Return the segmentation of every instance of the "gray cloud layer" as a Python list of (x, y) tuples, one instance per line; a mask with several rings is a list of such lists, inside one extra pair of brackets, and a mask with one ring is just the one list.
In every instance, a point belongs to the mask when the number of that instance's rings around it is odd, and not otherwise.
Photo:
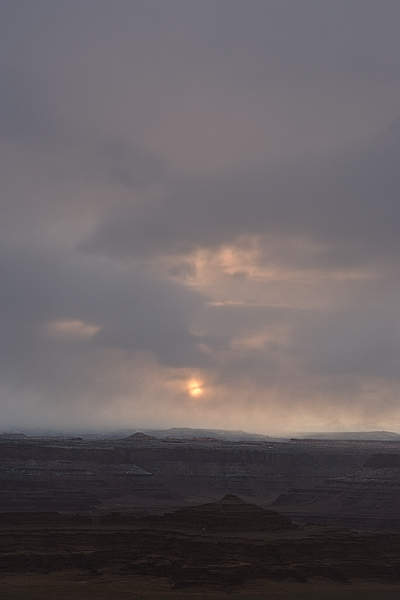
[[(319, 241), (329, 241), (335, 246), (338, 261), (346, 263), (351, 259), (351, 245), (359, 261), (399, 254), (398, 233), (400, 178), (397, 159), (400, 155), (400, 129), (396, 122), (369, 143), (325, 160), (315, 160), (310, 163), (290, 164), (276, 169), (266, 167), (226, 173), (220, 176), (195, 178), (178, 181), (167, 190), (166, 197), (151, 206), (133, 203), (105, 219), (92, 239), (84, 242), (83, 248), (119, 255), (129, 254), (138, 255), (147, 252), (189, 253), (197, 247), (213, 247), (232, 242), (241, 234), (269, 235), (277, 231), (283, 235), (304, 235)], [(347, 253), (342, 252), (342, 244), (347, 245)]]
[(202, 425), (276, 431), (331, 427), (400, 428), (398, 367), (400, 355), (399, 198), (399, 92), (398, 73), (400, 8), (398, 2), (345, 2), (227, 1), (190, 3), (180, 0), (29, 2), (0, 2), (0, 93), (1, 200), (0, 427), (47, 424), (85, 426)]

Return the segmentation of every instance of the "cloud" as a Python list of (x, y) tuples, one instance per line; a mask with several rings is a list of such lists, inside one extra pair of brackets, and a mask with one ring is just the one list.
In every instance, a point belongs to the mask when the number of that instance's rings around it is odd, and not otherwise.
[(181, 179), (166, 190), (164, 198), (148, 206), (133, 203), (105, 219), (92, 238), (82, 243), (83, 250), (120, 256), (150, 254), (188, 254), (200, 247), (216, 247), (234, 242), (239, 236), (246, 235), (291, 237), (295, 235), (325, 245), (320, 253), (314, 252), (314, 261), (320, 259), (321, 266), (358, 264), (398, 255), (398, 193), (400, 181), (396, 158), (399, 154), (399, 125), (397, 121), (386, 130), (361, 146), (331, 157), (305, 164), (288, 164), (275, 169), (268, 168), (232, 173), (209, 177)]
[[(260, 431), (339, 427), (400, 428), (398, 407), (399, 319), (399, 215), (398, 1), (325, 3), (314, 0), (261, 2), (257, 0), (190, 3), (182, 0), (135, 2), (93, 0), (29, 3), (13, 0), (0, 6), (0, 146), (5, 155), (1, 165), (0, 276), (0, 418), (11, 426), (33, 423), (95, 427), (192, 425), (254, 429)], [(190, 394), (195, 381), (202, 393)]]

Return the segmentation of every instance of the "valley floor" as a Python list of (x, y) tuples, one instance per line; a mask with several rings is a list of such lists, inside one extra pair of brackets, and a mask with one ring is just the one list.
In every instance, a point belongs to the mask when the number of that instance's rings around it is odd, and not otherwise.
[(0, 587), (2, 600), (62, 600), (216, 600), (297, 600), (361, 600), (398, 600), (400, 593), (400, 585), (374, 582), (355, 581), (350, 584), (337, 583), (317, 577), (308, 583), (286, 582), (272, 582), (268, 580), (260, 580), (248, 583), (238, 589), (217, 590), (211, 587), (176, 589), (172, 588), (170, 580), (161, 578), (127, 577), (121, 578), (111, 574), (90, 577), (85, 573), (77, 570), (68, 572), (45, 574), (9, 574), (0, 576)]

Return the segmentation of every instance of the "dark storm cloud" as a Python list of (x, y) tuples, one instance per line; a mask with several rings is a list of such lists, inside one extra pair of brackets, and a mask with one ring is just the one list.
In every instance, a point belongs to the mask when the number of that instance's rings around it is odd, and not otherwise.
[(397, 122), (360, 148), (344, 151), (341, 155), (309, 164), (288, 165), (277, 172), (267, 168), (253, 172), (231, 173), (209, 179), (205, 178), (178, 182), (163, 200), (148, 208), (134, 205), (124, 209), (121, 215), (112, 215), (102, 224), (92, 240), (83, 244), (84, 249), (121, 256), (155, 252), (188, 253), (199, 247), (212, 247), (233, 242), (238, 235), (249, 234), (267, 235), (277, 233), (290, 236), (294, 233), (334, 244), (333, 250), (321, 252), (321, 266), (340, 264), (358, 263), (384, 257), (391, 258), (399, 252), (398, 236), (400, 221), (400, 207), (399, 203), (400, 175), (398, 164), (400, 157), (400, 128)]
[(162, 178), (164, 167), (163, 163), (150, 153), (146, 153), (123, 140), (113, 139), (106, 139), (98, 144), (96, 149), (100, 159), (99, 171), (104, 169), (107, 180), (112, 184), (118, 183), (127, 187), (135, 187), (148, 184), (150, 182), (154, 182)]
[(349, 374), (379, 376), (398, 377), (398, 369), (400, 362), (400, 329), (395, 325), (398, 312), (398, 308), (394, 305), (391, 311), (383, 311), (379, 306), (374, 310), (366, 309), (361, 305), (346, 313), (334, 312), (330, 314), (320, 314), (304, 315), (297, 325), (295, 334), (298, 354), (304, 362), (306, 370), (316, 373), (323, 374), (344, 375)]
[[(294, 360), (302, 368), (302, 377), (332, 375), (397, 377), (400, 357), (400, 328), (394, 325), (398, 309), (395, 305), (383, 311), (381, 306), (368, 307), (358, 304), (345, 310), (318, 311), (314, 310), (267, 307), (214, 307), (208, 318), (220, 335), (221, 341), (225, 333), (226, 344), (225, 349), (231, 355), (220, 370), (228, 380), (237, 375), (268, 379), (270, 383), (292, 375), (287, 370), (287, 360)], [(256, 347), (240, 348), (231, 342), (241, 336), (252, 337), (285, 326), (290, 333), (288, 339), (268, 339), (268, 334), (262, 343)]]
[(65, 136), (65, 131), (61, 132), (60, 124), (55, 113), (55, 99), (51, 97), (51, 89), (46, 89), (46, 82), (23, 70), (18, 72), (2, 68), (1, 72), (0, 121), (0, 136), (2, 140), (46, 147), (50, 147), (59, 140), (60, 135)]
[[(3, 247), (0, 271), (2, 306), (2, 323), (1, 350), (3, 369), (3, 382), (7, 380), (7, 369), (11, 367), (12, 373), (26, 374), (34, 386), (49, 377), (49, 371), (46, 361), (57, 347), (59, 365), (52, 360), (53, 370), (62, 370), (63, 347), (68, 347), (63, 339), (49, 339), (46, 335), (46, 327), (52, 323), (81, 321), (99, 330), (90, 339), (74, 341), (74, 351), (88, 353), (93, 346), (113, 347), (131, 353), (137, 351), (153, 353), (161, 362), (169, 365), (208, 366), (209, 361), (198, 347), (207, 341), (192, 334), (187, 330), (190, 320), (200, 302), (198, 294), (184, 288), (178, 283), (153, 280), (136, 268), (121, 272), (102, 266), (81, 262), (60, 252), (49, 252), (28, 248)], [(33, 367), (34, 363), (38, 367), (37, 372)]]
[[(155, 157), (152, 153), (121, 137), (102, 137), (97, 133), (86, 130), (67, 118), (54, 93), (54, 86), (40, 77), (27, 73), (4, 72), (1, 81), (0, 110), (0, 142), (16, 145), (19, 151), (54, 152), (63, 153), (62, 158), (65, 170), (68, 163), (75, 162), (75, 171), (82, 177), (100, 179), (110, 184), (119, 184), (129, 187), (141, 186), (160, 179), (164, 174), (165, 166), (162, 160)], [(65, 152), (72, 154), (69, 158), (65, 156)]]

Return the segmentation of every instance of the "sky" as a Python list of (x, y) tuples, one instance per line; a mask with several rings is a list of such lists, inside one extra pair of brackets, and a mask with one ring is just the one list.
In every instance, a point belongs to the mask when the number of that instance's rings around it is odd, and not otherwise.
[(0, 0), (0, 429), (35, 427), (90, 429), (192, 427), (238, 429), (275, 435), (295, 431), (400, 430), (400, 259), (400, 2), (391, 0)]

